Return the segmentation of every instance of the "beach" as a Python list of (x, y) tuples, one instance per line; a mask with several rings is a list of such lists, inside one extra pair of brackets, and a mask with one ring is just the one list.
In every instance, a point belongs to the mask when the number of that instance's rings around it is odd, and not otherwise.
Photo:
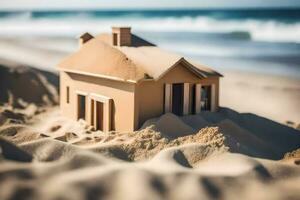
[(299, 102), (300, 98), (300, 84), (299, 79), (285, 77), (281, 77), (277, 75), (274, 76), (249, 72), (242, 72), (230, 71), (224, 73), (224, 78), (221, 79), (221, 106), (228, 107), (240, 112), (250, 112), (284, 124), (289, 123), (294, 126), (298, 126), (300, 118)]
[[(296, 79), (260, 74), (231, 71), (225, 72), (221, 82), (220, 96), (222, 109), (216, 113), (204, 112), (199, 115), (179, 117), (169, 114), (147, 121), (138, 132), (125, 133), (96, 131), (82, 120), (74, 121), (63, 117), (58, 106), (58, 75), (54, 65), (69, 52), (57, 50), (46, 45), (56, 41), (75, 46), (75, 40), (56, 38), (20, 39), (2, 39), (0, 55), (1, 61), (1, 100), (2, 104), (0, 112), (0, 142), (2, 153), (0, 168), (1, 186), (0, 195), (1, 199), (100, 199), (241, 199), (267, 199), (299, 199), (299, 158), (300, 132), (295, 129), (299, 123), (300, 81)], [(287, 121), (292, 121), (289, 127), (285, 125)]]
[[(231, 199), (268, 199), (281, 200), (300, 199), (300, 68), (299, 17), (298, 10), (257, 10), (197, 10), (101, 11), (36, 11), (0, 12), (0, 199), (108, 199), (171, 199)], [(94, 35), (103, 31), (109, 32), (112, 25), (124, 25), (125, 22), (132, 26), (138, 35), (166, 50), (172, 50), (194, 61), (213, 68), (223, 75), (220, 79), (220, 108), (215, 112), (204, 111), (195, 115), (177, 116), (169, 112), (146, 121), (139, 130), (131, 132), (101, 132), (80, 119), (76, 121), (65, 117), (61, 112), (59, 102), (59, 73), (56, 66), (66, 56), (79, 49), (78, 36), (87, 31)]]

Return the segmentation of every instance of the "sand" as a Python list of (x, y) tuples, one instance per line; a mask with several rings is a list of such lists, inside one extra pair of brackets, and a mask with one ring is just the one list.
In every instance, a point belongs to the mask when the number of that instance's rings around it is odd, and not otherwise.
[[(175, 125), (184, 131), (189, 126), (176, 116), (171, 114), (164, 115), (155, 121), (160, 121), (160, 127), (170, 132), (160, 132), (154, 124), (135, 132), (125, 133), (112, 132), (106, 133), (95, 131), (82, 121), (75, 122), (61, 116), (58, 106), (46, 106), (42, 112), (32, 115), (20, 114), (20, 110), (13, 110), (5, 109), (1, 115), (3, 124), (0, 129), (0, 144), (2, 152), (0, 158), (0, 199), (7, 199), (232, 199), (299, 199), (300, 173), (298, 151), (286, 154), (284, 160), (276, 161), (246, 156), (254, 152), (261, 157), (270, 156), (269, 150), (260, 139), (228, 119), (220, 122), (218, 127), (211, 123), (208, 127), (202, 128), (191, 134), (182, 133), (182, 137), (174, 136), (168, 128), (173, 121), (182, 122)], [(198, 115), (198, 119), (204, 118)], [(165, 124), (161, 123), (162, 118)]]
[(255, 73), (235, 71), (227, 71), (223, 73), (225, 77), (221, 79), (220, 86), (220, 105), (223, 106), (229, 107), (239, 112), (245, 112), (254, 113), (258, 115), (263, 116), (272, 120), (295, 127), (300, 126), (300, 80), (289, 77), (284, 77), (259, 74)]
[[(23, 64), (29, 59), (24, 56), (21, 64), (0, 59), (1, 80), (0, 113), (0, 199), (129, 199), (231, 199), (300, 199), (300, 172), (299, 163), (300, 131), (271, 120), (252, 113), (242, 113), (223, 107), (217, 113), (203, 112), (198, 115), (179, 117), (169, 113), (147, 121), (139, 131), (126, 133), (114, 132), (105, 133), (96, 131), (82, 120), (74, 121), (61, 116), (58, 104), (58, 78), (56, 74), (41, 70), (47, 67), (33, 68)], [(276, 121), (297, 119), (297, 115), (291, 111), (297, 105), (293, 104)], [(41, 41), (40, 47), (34, 47), (36, 53), (49, 52), (49, 50), (36, 51), (48, 41)], [(19, 42), (4, 43), (11, 46)], [(240, 88), (231, 84), (232, 88)], [(291, 84), (287, 81), (283, 84)], [(287, 103), (287, 99), (281, 98)], [(22, 44), (31, 45), (27, 42)], [(296, 93), (293, 97), (298, 98)]]

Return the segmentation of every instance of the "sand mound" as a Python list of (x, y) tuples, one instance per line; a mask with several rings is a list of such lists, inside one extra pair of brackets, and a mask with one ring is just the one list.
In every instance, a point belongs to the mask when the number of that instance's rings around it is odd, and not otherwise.
[[(143, 133), (139, 132), (135, 133), (138, 135), (133, 144), (135, 145), (128, 145), (127, 148), (134, 152), (135, 158), (148, 158), (152, 155), (156, 154), (163, 149), (171, 147), (178, 146), (186, 144), (204, 144), (209, 145), (217, 151), (220, 147), (226, 149), (224, 145), (224, 138), (217, 128), (207, 128), (200, 130), (197, 134), (180, 137), (172, 140), (172, 139), (169, 140), (165, 138), (158, 132), (152, 132), (151, 129), (147, 129), (143, 130)], [(136, 147), (138, 148), (131, 148)], [(139, 136), (142, 135), (142, 137)]]
[[(11, 162), (9, 157), (2, 159), (0, 167), (1, 185), (0, 195), (1, 199), (79, 199), (182, 199), (228, 199), (232, 200), (239, 199), (299, 199), (299, 179), (300, 170), (299, 166), (271, 161), (256, 159), (239, 154), (225, 153), (218, 151), (211, 145), (205, 144), (189, 144), (164, 149), (151, 159), (144, 162), (131, 163), (105, 157), (102, 153), (89, 150), (48, 138), (25, 143), (20, 145), (21, 149), (13, 145), (9, 152), (22, 152), (33, 157), (34, 162), (26, 165), (23, 160), (13, 159), (19, 162)], [(186, 142), (191, 140), (184, 136), (181, 140)]]
[(274, 159), (281, 159), (285, 153), (291, 151), (300, 147), (300, 131), (295, 129), (278, 123), (262, 117), (253, 114), (247, 113), (239, 113), (227, 108), (222, 108), (218, 114), (224, 119), (229, 119), (241, 127), (249, 131), (258, 138), (266, 143), (270, 146), (272, 146), (272, 148), (278, 156)]
[(0, 126), (1, 126), (8, 123), (24, 123), (26, 118), (23, 113), (17, 113), (10, 110), (4, 109), (5, 110), (0, 113)]
[[(58, 87), (57, 89), (58, 81), (58, 77), (52, 73), (46, 72), (31, 68), (27, 68), (23, 66), (17, 67), (8, 67), (0, 66), (0, 78), (1, 82), (0, 87), (0, 102), (4, 103), (8, 103), (14, 107), (26, 107), (28, 103), (34, 103), (39, 105), (46, 104), (54, 104), (58, 103)], [(19, 86), (26, 86), (26, 90), (25, 88)]]
[[(182, 122), (179, 118), (174, 115), (168, 114), (161, 117), (156, 125), (148, 127), (139, 131), (126, 133), (120, 133), (116, 132), (104, 133), (99, 131), (95, 131), (83, 121), (74, 122), (61, 116), (58, 108), (54, 109), (52, 108), (46, 112), (38, 114), (33, 118), (29, 118), (25, 115), (15, 115), (18, 117), (22, 116), (25, 120), (20, 124), (15, 124), (11, 123), (1, 127), (0, 130), (0, 135), (17, 144), (27, 142), (46, 137), (52, 138), (60, 141), (79, 146), (82, 148), (91, 149), (94, 151), (103, 153), (107, 156), (129, 161), (144, 160), (151, 158), (163, 149), (188, 144), (197, 143), (195, 144), (211, 145), (211, 149), (217, 150), (224, 147), (224, 138), (217, 128), (209, 128), (201, 129), (198, 133), (190, 135), (181, 134), (182, 138), (175, 134), (190, 132), (190, 131), (195, 131)], [(175, 122), (176, 132), (169, 126)], [(163, 132), (158, 132), (157, 129), (161, 129), (166, 130)], [(15, 117), (12, 113), (10, 117)]]
[[(171, 113), (167, 113), (163, 115), (155, 122), (153, 120), (152, 122), (154, 125), (154, 129), (162, 133), (166, 136), (173, 138), (179, 137), (184, 135), (188, 135), (196, 132), (193, 128), (184, 123), (180, 118), (175, 115)], [(146, 122), (149, 123), (149, 122), (150, 121)]]
[(291, 152), (286, 153), (284, 156), (283, 160), (288, 160), (292, 159), (296, 162), (294, 163), (300, 165), (300, 148), (298, 149), (297, 149)]
[[(291, 162), (279, 162), (257, 159), (238, 154), (226, 153), (234, 148), (239, 152), (263, 153), (270, 150), (261, 148), (265, 144), (257, 136), (230, 120), (219, 121), (219, 127), (206, 127), (193, 134), (177, 136), (181, 134), (163, 126), (164, 120), (169, 125), (170, 121), (182, 131), (193, 130), (176, 116), (169, 115), (153, 121), (155, 123), (162, 119), (158, 127), (163, 127), (166, 132), (158, 132), (157, 123), (139, 131), (127, 133), (110, 132), (106, 133), (95, 131), (83, 121), (74, 122), (61, 116), (57, 108), (46, 108), (46, 112), (42, 112), (30, 117), (25, 114), (19, 115), (15, 110), (5, 111), (3, 115), (5, 123), (0, 127), (0, 135), (20, 145), (18, 147), (8, 144), (9, 148), (1, 146), (2, 152), (0, 171), (1, 182), (0, 199), (120, 199), (151, 199), (155, 198), (160, 199), (265, 199), (282, 199), (299, 198), (299, 178), (300, 170), (295, 159)], [(185, 120), (189, 122), (200, 122), (201, 118), (186, 117)], [(9, 119), (19, 119), (20, 123), (9, 122)], [(23, 155), (27, 155), (28, 159), (22, 160)], [(32, 159), (33, 163), (25, 164), (28, 162)]]
[(17, 147), (11, 143), (0, 137), (0, 147), (1, 153), (5, 159), (17, 161), (24, 162), (31, 162), (32, 160), (32, 156), (23, 150)]
[(199, 115), (188, 115), (181, 117), (181, 120), (185, 123), (191, 127), (196, 130), (201, 130), (199, 129), (204, 128), (210, 125), (211, 124), (204, 119), (204, 118)]
[[(118, 152), (123, 155), (119, 158), (129, 161), (145, 160), (151, 158), (162, 150), (167, 148), (179, 146), (187, 144), (196, 144), (209, 145), (213, 149), (217, 151), (221, 148), (227, 151), (227, 149), (224, 145), (224, 138), (217, 128), (209, 128), (203, 129), (194, 135), (190, 135), (176, 138), (177, 139), (172, 139), (155, 130), (151, 126), (139, 131), (127, 133), (123, 133), (105, 134), (105, 133), (98, 135), (90, 135), (89, 139), (85, 138), (73, 144), (79, 145), (98, 152), (106, 152), (106, 154), (110, 156), (116, 154), (113, 152)], [(95, 144), (92, 146), (87, 146), (91, 144)]]
[(226, 119), (217, 124), (223, 134), (225, 135), (226, 139), (226, 144), (231, 148), (229, 149), (233, 152), (238, 152), (257, 157), (258, 156), (262, 156), (268, 158), (275, 158), (279, 156), (279, 152), (278, 154), (274, 153), (277, 152), (266, 142), (255, 136), (255, 135), (239, 126), (230, 120)]
[(147, 120), (146, 120), (141, 127), (140, 130), (144, 129), (150, 126), (155, 126), (156, 123), (159, 118), (152, 118)]

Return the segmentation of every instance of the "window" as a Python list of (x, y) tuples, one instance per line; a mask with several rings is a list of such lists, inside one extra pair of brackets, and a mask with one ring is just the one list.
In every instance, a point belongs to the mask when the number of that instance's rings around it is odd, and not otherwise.
[(209, 86), (202, 86), (201, 95), (201, 110), (211, 110), (211, 85), (207, 85)]
[(77, 107), (78, 113), (77, 111), (78, 115), (77, 119), (81, 119), (85, 120), (86, 116), (86, 97), (82, 95), (78, 95), (77, 97), (78, 101), (77, 99), (78, 103), (78, 109)]
[(113, 33), (113, 45), (116, 46), (118, 45), (118, 34), (117, 33)]
[(68, 85), (66, 88), (66, 102), (69, 103), (70, 101), (69, 102), (70, 98), (70, 94), (69, 87)]

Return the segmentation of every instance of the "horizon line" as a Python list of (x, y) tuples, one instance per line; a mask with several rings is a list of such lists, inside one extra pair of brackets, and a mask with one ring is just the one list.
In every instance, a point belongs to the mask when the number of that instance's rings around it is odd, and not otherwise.
[(171, 10), (169, 11), (175, 10), (173, 11), (180, 10), (285, 10), (283, 9), (295, 10), (300, 9), (300, 7), (288, 6), (263, 6), (231, 7), (226, 6), (224, 7), (172, 7), (147, 7), (149, 8), (143, 7), (136, 8), (132, 7), (125, 8), (119, 7), (113, 7), (107, 8), (109, 7), (98, 8), (92, 7), (80, 8), (76, 7), (68, 8), (61, 7), (43, 8), (0, 8), (0, 12), (12, 12), (33, 11), (157, 11), (161, 10), (166, 11)]

